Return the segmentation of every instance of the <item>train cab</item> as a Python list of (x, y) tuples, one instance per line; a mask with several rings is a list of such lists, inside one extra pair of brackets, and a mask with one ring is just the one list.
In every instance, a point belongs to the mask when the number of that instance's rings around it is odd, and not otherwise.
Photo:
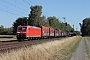
[(17, 39), (26, 39), (27, 37), (26, 36), (27, 26), (18, 26), (17, 29)]

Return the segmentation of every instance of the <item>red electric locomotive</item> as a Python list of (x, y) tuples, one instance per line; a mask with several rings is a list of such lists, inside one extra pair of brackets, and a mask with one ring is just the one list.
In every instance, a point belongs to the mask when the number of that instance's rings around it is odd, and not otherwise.
[(37, 39), (41, 38), (41, 28), (40, 27), (30, 26), (18, 26), (17, 29), (17, 38), (20, 42), (21, 39), (29, 39), (27, 40), (31, 39), (34, 39), (39, 38)]

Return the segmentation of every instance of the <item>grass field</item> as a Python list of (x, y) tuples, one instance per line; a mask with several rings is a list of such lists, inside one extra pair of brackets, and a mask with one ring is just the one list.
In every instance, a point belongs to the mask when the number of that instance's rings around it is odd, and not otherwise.
[(12, 40), (16, 40), (16, 35), (0, 35), (0, 41), (5, 41)]
[(81, 37), (79, 36), (75, 37), (73, 37), (65, 38), (61, 40), (57, 40), (45, 43), (31, 46), (32, 47), (25, 47), (20, 49), (16, 51), (13, 50), (11, 53), (7, 53), (9, 52), (2, 54), (0, 54), (0, 60), (66, 60), (70, 58), (72, 54), (76, 49), (80, 41)]
[(14, 38), (16, 36), (14, 35), (0, 35), (0, 38)]

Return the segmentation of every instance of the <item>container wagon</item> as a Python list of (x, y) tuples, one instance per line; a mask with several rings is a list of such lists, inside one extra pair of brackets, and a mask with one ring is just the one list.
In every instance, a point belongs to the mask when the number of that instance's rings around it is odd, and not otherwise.
[(50, 38), (54, 37), (54, 28), (49, 28), (49, 36)]
[(44, 38), (49, 38), (49, 27), (44, 26), (40, 26), (41, 30), (41, 37)]
[(60, 30), (58, 30), (58, 37), (61, 37), (62, 35), (62, 31)]
[(58, 30), (56, 28), (54, 31), (54, 37), (58, 37), (59, 35)]

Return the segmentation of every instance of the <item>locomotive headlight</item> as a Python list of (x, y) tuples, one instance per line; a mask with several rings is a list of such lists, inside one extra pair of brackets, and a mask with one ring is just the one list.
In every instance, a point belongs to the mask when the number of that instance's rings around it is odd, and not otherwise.
[(22, 32), (25, 34), (26, 34), (26, 32)]
[(21, 32), (16, 32), (19, 33)]
[(21, 32), (17, 32), (17, 35), (21, 34), (19, 33)]

